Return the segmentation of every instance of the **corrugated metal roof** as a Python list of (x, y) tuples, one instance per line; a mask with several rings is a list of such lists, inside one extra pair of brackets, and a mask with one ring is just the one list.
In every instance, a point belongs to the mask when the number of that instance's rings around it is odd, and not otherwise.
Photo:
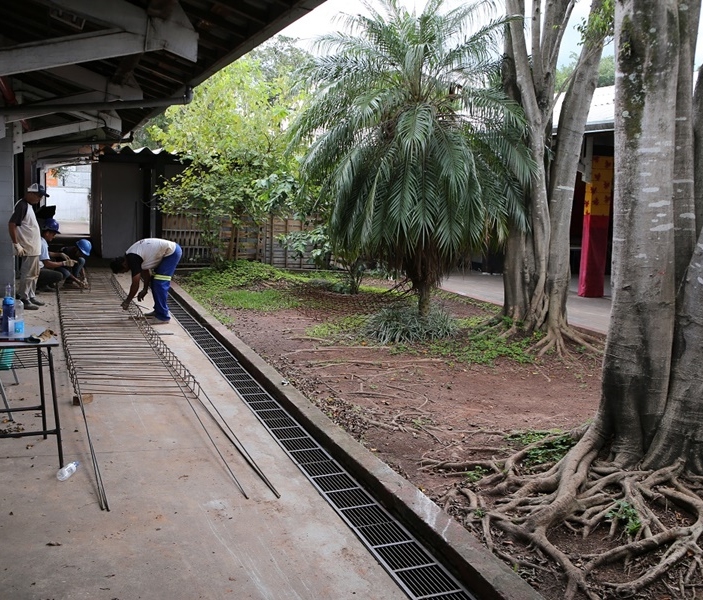
[[(615, 86), (604, 87), (596, 88), (591, 103), (586, 125), (586, 131), (610, 131), (614, 130), (614, 108)], [(565, 94), (561, 93), (555, 106), (553, 117), (553, 128), (557, 128), (563, 100)]]

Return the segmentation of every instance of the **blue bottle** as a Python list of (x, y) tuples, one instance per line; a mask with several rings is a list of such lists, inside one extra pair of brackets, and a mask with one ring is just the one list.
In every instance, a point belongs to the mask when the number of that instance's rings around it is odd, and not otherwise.
[[(8, 335), (14, 335), (15, 300), (12, 289), (13, 285), (9, 284), (6, 287), (5, 294), (2, 305), (2, 333)], [(9, 331), (9, 320), (12, 320), (13, 326), (13, 331)]]

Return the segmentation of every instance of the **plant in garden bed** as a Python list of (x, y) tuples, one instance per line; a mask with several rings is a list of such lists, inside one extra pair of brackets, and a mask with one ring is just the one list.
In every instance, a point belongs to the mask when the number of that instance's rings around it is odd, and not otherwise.
[(437, 306), (433, 305), (427, 315), (420, 315), (416, 309), (405, 303), (398, 303), (371, 316), (366, 323), (364, 330), (369, 337), (383, 344), (396, 343), (409, 343), (444, 338), (454, 335), (458, 329), (457, 324), (453, 317)]

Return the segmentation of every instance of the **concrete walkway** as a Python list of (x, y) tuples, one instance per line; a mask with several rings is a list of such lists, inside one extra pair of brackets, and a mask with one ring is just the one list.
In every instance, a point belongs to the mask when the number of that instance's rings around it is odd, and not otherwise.
[[(234, 428), (240, 441), (280, 495), (279, 499), (236, 451), (224, 449), (224, 455), (248, 497), (234, 484), (185, 395), (174, 394), (171, 386), (157, 383), (162, 374), (154, 365), (145, 373), (142, 359), (134, 362), (131, 377), (122, 374), (131, 350), (120, 361), (110, 358), (106, 346), (88, 353), (103, 362), (104, 392), (96, 391), (86, 413), (110, 511), (101, 510), (81, 410), (70, 402), (73, 394), (60, 348), (55, 353), (65, 461), (80, 460), (79, 471), (64, 483), (55, 479), (58, 462), (55, 439), (36, 436), (1, 440), (0, 543), (0, 597), (15, 600), (74, 599), (97, 600), (263, 599), (270, 600), (400, 600), (408, 597), (299, 470), (175, 320), (157, 330), (163, 341), (187, 368)], [(333, 424), (274, 370), (193, 302), (203, 317), (268, 383), (323, 445), (394, 512), (403, 515), (404, 524), (443, 558), (480, 600), (538, 600), (542, 597), (487, 551), (463, 528), (414, 487)], [(120, 297), (95, 288), (87, 293), (100, 307), (101, 317), (124, 321), (124, 331), (136, 341), (143, 334), (120, 308)], [(13, 406), (36, 398), (36, 370), (19, 369), (20, 385), (12, 385), (9, 371), (1, 374)], [(48, 305), (26, 314), (27, 325), (60, 329), (56, 294), (41, 294)], [(86, 318), (84, 350), (100, 332), (97, 319)], [(38, 417), (32, 413), (17, 418), (27, 430), (36, 427)], [(85, 294), (77, 290), (59, 294)]]
[[(584, 298), (577, 295), (578, 281), (575, 276), (571, 282), (569, 295), (567, 302), (568, 321), (572, 325), (606, 335), (610, 320), (611, 301), (610, 280), (606, 279), (603, 298)], [(455, 271), (443, 281), (441, 288), (468, 297), (502, 306), (504, 301), (504, 290), (502, 274), (493, 275), (487, 274), (476, 271)]]

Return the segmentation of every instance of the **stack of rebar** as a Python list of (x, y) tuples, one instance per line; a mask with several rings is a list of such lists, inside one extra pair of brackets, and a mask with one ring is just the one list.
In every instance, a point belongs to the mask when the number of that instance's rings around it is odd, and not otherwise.
[(235, 484), (244, 496), (248, 497), (224, 455), (221, 447), (232, 446), (278, 497), (278, 493), (243, 446), (230, 426), (190, 372), (162, 340), (159, 334), (148, 322), (139, 308), (133, 303), (126, 312), (120, 305), (127, 295), (114, 276), (108, 273), (91, 272), (91, 288), (89, 293), (59, 293), (59, 318), (66, 361), (76, 400), (81, 409), (97, 483), (101, 508), (109, 510), (95, 450), (90, 435), (84, 402), (87, 395), (156, 396), (160, 397), (172, 396), (184, 399), (190, 408), (189, 412), (199, 423)]

